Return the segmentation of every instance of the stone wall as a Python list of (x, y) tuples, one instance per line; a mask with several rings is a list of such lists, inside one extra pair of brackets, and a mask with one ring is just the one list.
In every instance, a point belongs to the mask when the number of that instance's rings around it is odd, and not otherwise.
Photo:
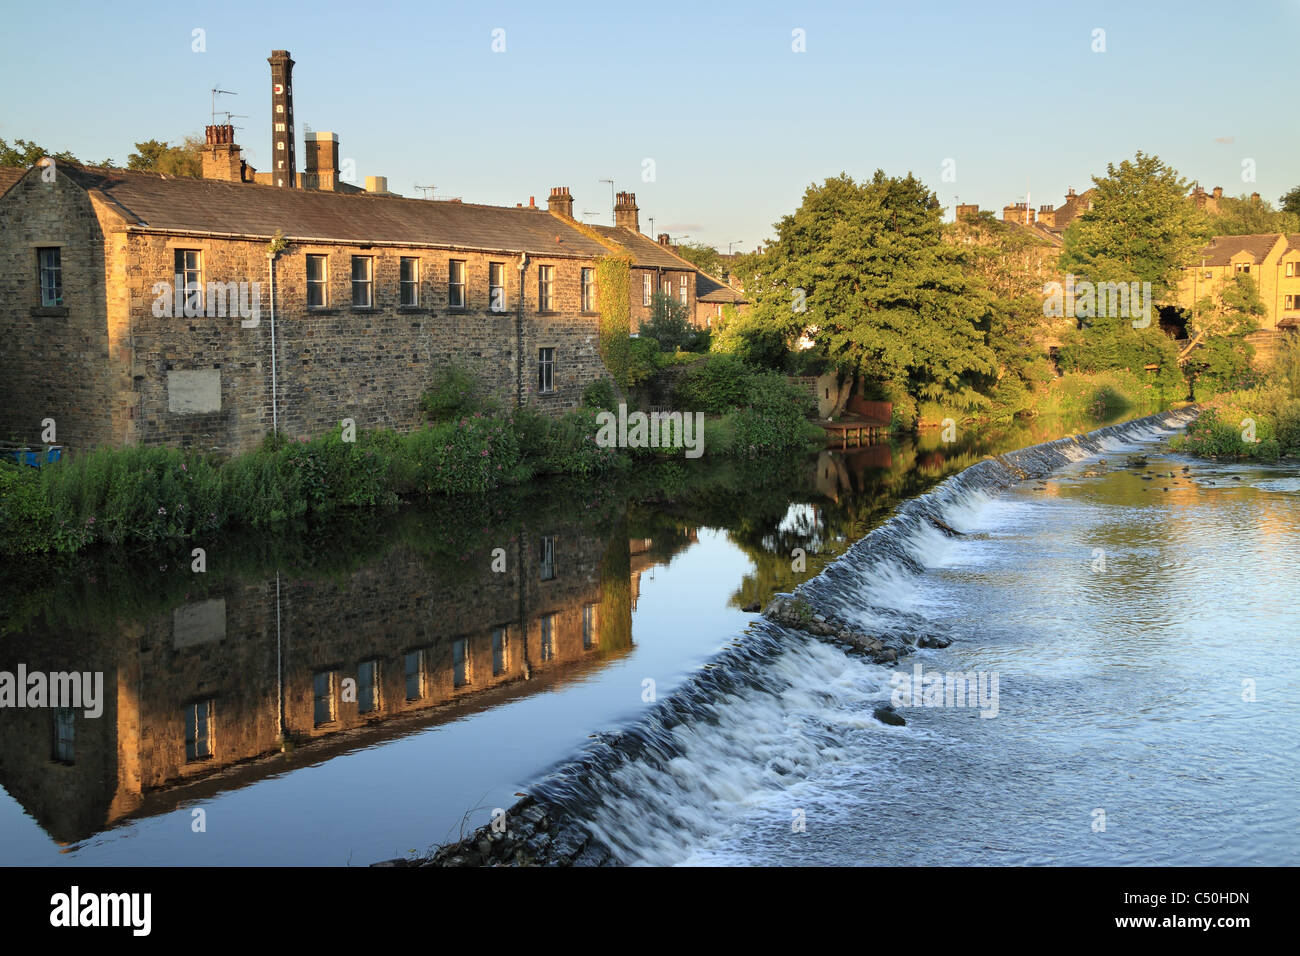
[[(598, 353), (598, 313), (581, 311), (581, 270), (596, 263), (576, 258), (530, 257), (523, 272), (522, 305), (518, 255), (326, 243), (294, 243), (281, 253), (275, 267), (276, 408), (273, 417), (271, 296), (266, 243), (258, 239), (166, 235), (130, 228), (114, 209), (62, 177), (45, 184), (36, 169), (0, 200), (0, 335), (0, 439), (37, 441), (43, 418), (56, 419), (57, 439), (74, 453), (99, 444), (166, 444), (234, 454), (255, 448), (276, 419), (290, 437), (312, 437), (351, 417), (359, 427), (414, 428), (421, 420), (419, 402), (439, 366), (455, 363), (470, 368), (493, 396), (507, 408), (520, 399), (553, 414), (578, 405), (587, 384), (608, 375)], [(201, 315), (185, 316), (184, 299), (172, 296), (177, 250), (198, 250), (205, 292)], [(62, 249), (64, 304), (61, 308), (40, 309), (36, 248), (49, 245)], [(328, 298), (324, 308), (307, 308), (306, 257), (308, 253), (327, 256)], [(373, 258), (373, 308), (352, 308), (351, 271), (353, 255)], [(400, 307), (399, 262), (403, 255), (419, 259), (419, 306)], [(466, 307), (449, 307), (449, 261), (465, 261)], [(207, 283), (245, 283), (247, 309), (206, 293)], [(489, 263), (505, 267), (504, 312), (490, 310)], [(554, 349), (553, 392), (539, 390), (539, 349)], [(554, 269), (552, 310), (539, 311), (540, 266)]]

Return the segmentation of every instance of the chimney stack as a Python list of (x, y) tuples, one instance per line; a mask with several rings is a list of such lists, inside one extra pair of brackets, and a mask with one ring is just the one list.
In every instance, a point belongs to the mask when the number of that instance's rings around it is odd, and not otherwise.
[(365, 176), (365, 192), (380, 195), (388, 195), (388, 181), (386, 176)]
[(573, 198), (568, 187), (552, 187), (547, 205), (548, 210), (568, 219), (573, 219)]
[(670, 233), (662, 233), (658, 235), (657, 240), (660, 245), (666, 247), (671, 245)]
[(306, 135), (305, 146), (303, 184), (304, 188), (325, 191), (337, 191), (339, 182), (339, 140), (337, 134), (330, 132), (313, 132)]
[(1213, 188), (1212, 193), (1214, 199), (1221, 199), (1223, 194), (1223, 190), (1221, 186), (1217, 186)]
[(297, 188), (297, 175), (295, 153), (295, 131), (293, 115), (292, 84), (292, 68), (294, 63), (287, 50), (274, 50), (268, 60), (271, 67), (273, 138), (271, 183), (277, 187)]
[(242, 182), (244, 164), (241, 159), (241, 150), (234, 140), (234, 128), (230, 124), (206, 126), (206, 143), (201, 149), (202, 178), (206, 179), (233, 182)]
[(614, 213), (616, 227), (623, 227), (639, 233), (639, 208), (636, 204), (634, 193), (618, 192), (616, 199)]
[(1250, 196), (1252, 203), (1259, 203), (1261, 199), (1261, 196), (1259, 192), (1253, 192)]

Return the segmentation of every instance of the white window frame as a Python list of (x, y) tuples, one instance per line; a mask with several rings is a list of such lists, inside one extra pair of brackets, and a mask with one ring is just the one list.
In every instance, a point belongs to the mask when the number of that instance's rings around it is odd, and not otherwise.
[[(370, 309), (375, 307), (374, 285), (373, 281), (374, 271), (374, 258), (370, 256), (352, 255), (351, 260), (351, 300), (353, 309)], [(365, 263), (365, 278), (358, 279), (356, 274), (358, 263)], [(364, 301), (358, 301), (358, 291), (364, 292)]]
[[(420, 259), (416, 257), (404, 257), (399, 257), (399, 306), (407, 308), (418, 308), (420, 303)], [(402, 268), (410, 262), (413, 274), (411, 279), (403, 279), (402, 274)], [(411, 301), (406, 301), (408, 289), (411, 293)]]
[(452, 260), (448, 261), (448, 309), (467, 309), (467, 284), (466, 280), (467, 264), (465, 260)]

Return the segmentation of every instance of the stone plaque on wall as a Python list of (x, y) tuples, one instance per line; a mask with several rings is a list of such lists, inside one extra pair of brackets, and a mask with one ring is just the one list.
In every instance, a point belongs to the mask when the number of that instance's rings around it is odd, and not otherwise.
[(198, 370), (174, 370), (168, 372), (168, 406), (170, 412), (185, 414), (218, 412), (221, 407), (221, 371), (216, 369), (202, 369)]
[(173, 614), (173, 646), (178, 649), (205, 643), (222, 640), (226, 635), (226, 603), (223, 597), (190, 604), (176, 609)]

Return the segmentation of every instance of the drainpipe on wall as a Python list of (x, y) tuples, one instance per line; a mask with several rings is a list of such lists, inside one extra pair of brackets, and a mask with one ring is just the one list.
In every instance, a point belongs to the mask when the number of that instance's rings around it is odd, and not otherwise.
[(278, 434), (277, 356), (274, 296), (275, 291), (274, 278), (274, 269), (275, 253), (267, 253), (268, 263), (270, 319), (272, 362), (272, 395), (273, 433)]

